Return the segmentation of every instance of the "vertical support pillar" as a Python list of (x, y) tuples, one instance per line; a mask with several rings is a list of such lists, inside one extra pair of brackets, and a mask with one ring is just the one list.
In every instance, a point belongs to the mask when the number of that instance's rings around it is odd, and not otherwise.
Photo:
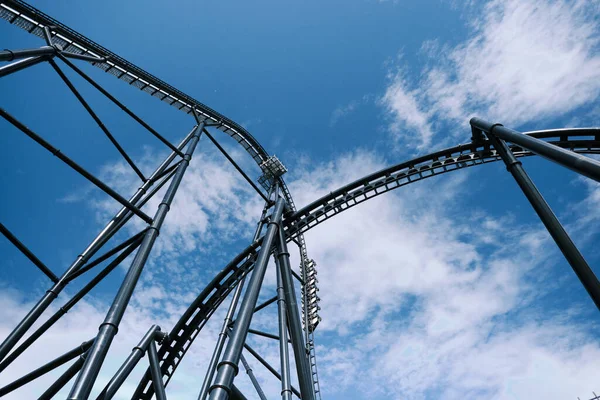
[[(233, 320), (233, 316), (237, 307), (243, 288), (245, 281), (245, 277), (243, 277), (237, 285), (234, 291), (234, 293), (215, 346), (199, 395), (197, 400), (204, 400), (208, 393), (209, 388), (212, 382), (221, 353), (224, 346), (230, 324)], [(257, 240), (264, 225), (264, 219), (268, 210), (271, 195), (274, 190), (270, 190), (268, 195), (267, 202), (264, 207), (253, 238), (253, 242)]]
[(301, 321), (296, 298), (292, 273), (284, 231), (280, 230), (278, 234), (277, 249), (277, 253), (286, 302), (286, 307), (290, 333), (295, 359), (298, 377), (303, 400), (314, 400), (314, 388), (310, 369), (302, 330)]
[(508, 170), (512, 175), (531, 204), (548, 231), (571, 266), (577, 276), (598, 308), (600, 310), (600, 283), (582, 255), (569, 236), (533, 182), (525, 171), (521, 163), (514, 155), (504, 141), (494, 135), (494, 126), (492, 126), (487, 136), (490, 141), (506, 165)]
[(151, 225), (144, 235), (142, 242), (103, 323), (100, 325), (99, 332), (80, 373), (77, 378), (68, 398), (70, 400), (83, 400), (88, 398), (112, 341), (117, 332), (121, 320), (155, 241), (173, 200), (176, 192), (181, 182), (203, 130), (205, 123), (200, 123), (196, 128), (190, 141), (183, 160), (179, 165), (173, 178), (156, 213)]
[(231, 392), (233, 380), (238, 371), (238, 364), (254, 311), (265, 274), (269, 257), (281, 220), (285, 204), (285, 200), (280, 197), (275, 204), (262, 245), (255, 263), (254, 271), (250, 280), (239, 310), (238, 316), (235, 322), (226, 347), (222, 361), (218, 364), (216, 381), (209, 390), (210, 396), (210, 400), (227, 400)]
[(277, 280), (277, 295), (278, 313), (279, 331), (280, 353), (281, 377), (281, 394), (282, 400), (291, 400), (292, 397), (289, 358), (288, 337), (287, 316), (285, 294), (284, 286), (282, 282), (280, 261), (275, 256)]

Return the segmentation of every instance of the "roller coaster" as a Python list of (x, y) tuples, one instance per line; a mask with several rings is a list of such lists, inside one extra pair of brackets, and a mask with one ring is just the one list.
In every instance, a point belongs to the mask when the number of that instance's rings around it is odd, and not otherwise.
[[(65, 271), (59, 277), (4, 225), (0, 224), (1, 233), (49, 278), (51, 286), (0, 345), (0, 373), (6, 369), (113, 270), (131, 255), (133, 259), (96, 336), (34, 370), (0, 389), (0, 396), (6, 396), (43, 375), (70, 362), (70, 366), (40, 395), (40, 399), (51, 399), (73, 380), (67, 399), (88, 399), (146, 262), (180, 185), (185, 184), (185, 173), (201, 136), (206, 136), (265, 202), (252, 242), (223, 268), (198, 295), (168, 333), (153, 325), (99, 394), (98, 399), (112, 399), (146, 353), (149, 365), (131, 399), (166, 399), (166, 387), (198, 335), (223, 302), (231, 298), (198, 398), (214, 400), (247, 398), (234, 383), (241, 360), (261, 400), (266, 398), (244, 355), (244, 350), (281, 381), (281, 398), (320, 399), (314, 332), (320, 321), (316, 279), (317, 265), (309, 256), (303, 234), (317, 225), (369, 199), (427, 178), (497, 161), (504, 162), (596, 305), (600, 308), (600, 284), (587, 263), (521, 165), (519, 158), (538, 155), (600, 182), (600, 163), (585, 155), (600, 154), (600, 128), (560, 129), (522, 133), (475, 118), (471, 120), (470, 141), (409, 160), (372, 173), (297, 209), (283, 178), (286, 168), (277, 157), (270, 155), (252, 135), (240, 125), (21, 0), (0, 0), (0, 18), (44, 40), (45, 44), (39, 48), (0, 51), (0, 77), (4, 78), (36, 64), (46, 63), (51, 66), (141, 180), (141, 185), (128, 200), (1, 107), (0, 116), (123, 206)], [(144, 175), (63, 71), (65, 66), (78, 75), (165, 145), (171, 152), (148, 178)], [(171, 143), (79, 67), (76, 63), (88, 63), (193, 118), (193, 127), (178, 145)], [(218, 142), (216, 136), (219, 131), (232, 137), (261, 169), (263, 175), (255, 183)], [(44, 322), (40, 322), (42, 316), (67, 285), (102, 264), (102, 269), (77, 293)], [(279, 343), (280, 365), (275, 368), (245, 341), (249, 333), (276, 339)], [(277, 306), (279, 335), (250, 329), (253, 314), (270, 305)], [(277, 293), (259, 305), (258, 298), (270, 256), (275, 260), (277, 275)], [(147, 228), (108, 250), (106, 245), (131, 218), (139, 218), (147, 224)], [(166, 193), (152, 218), (141, 208), (164, 187)], [(300, 254), (300, 274), (291, 269), (288, 244), (297, 246)], [(290, 349), (294, 358), (298, 388), (292, 387)]]

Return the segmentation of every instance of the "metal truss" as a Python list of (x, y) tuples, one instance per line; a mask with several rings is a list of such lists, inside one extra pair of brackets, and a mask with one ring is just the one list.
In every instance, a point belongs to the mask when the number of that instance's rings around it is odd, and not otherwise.
[[(64, 364), (73, 363), (42, 395), (40, 399), (50, 399), (72, 380), (69, 399), (88, 399), (109, 348), (150, 253), (180, 185), (185, 184), (185, 173), (202, 135), (206, 136), (265, 202), (252, 243), (231, 260), (206, 286), (167, 333), (156, 324), (151, 327), (101, 392), (98, 399), (111, 399), (144, 355), (148, 354), (148, 368), (132, 394), (132, 399), (166, 399), (166, 388), (199, 333), (225, 300), (231, 298), (198, 398), (216, 400), (246, 398), (233, 383), (241, 361), (260, 399), (266, 399), (251, 364), (257, 362), (281, 382), (281, 399), (299, 398), (308, 400), (321, 399), (316, 360), (314, 332), (320, 320), (317, 291), (316, 262), (309, 257), (303, 233), (347, 209), (391, 190), (434, 176), (496, 161), (503, 161), (528, 199), (594, 302), (600, 309), (600, 285), (597, 279), (521, 165), (519, 158), (539, 155), (600, 182), (600, 163), (583, 155), (600, 153), (600, 129), (593, 128), (540, 131), (524, 134), (477, 119), (471, 120), (471, 142), (419, 157), (371, 174), (342, 187), (298, 210), (283, 178), (286, 168), (275, 156), (270, 156), (251, 134), (234, 122), (24, 2), (12, 0), (0, 0), (0, 17), (44, 39), (47, 44), (37, 49), (1, 51), (0, 60), (10, 62), (0, 67), (0, 77), (5, 77), (36, 64), (48, 63), (142, 182), (140, 186), (129, 199), (117, 192), (1, 107), (0, 116), (123, 206), (61, 276), (57, 275), (5, 226), (0, 223), (0, 232), (50, 280), (52, 286), (0, 345), (0, 374), (131, 254), (133, 259), (96, 336), (34, 370), (0, 389), (0, 396), (6, 395)], [(80, 76), (172, 151), (149, 176), (145, 176), (63, 71), (61, 66)], [(75, 62), (89, 63), (193, 117), (191, 130), (178, 145), (171, 143), (78, 67)], [(233, 138), (254, 160), (263, 172), (258, 186), (213, 137), (212, 130), (222, 131)], [(273, 367), (246, 341), (248, 333), (279, 342), (280, 366)], [(43, 323), (40, 319), (67, 284), (86, 275), (89, 282)], [(251, 329), (253, 314), (271, 305), (277, 306), (278, 334)], [(277, 291), (265, 302), (257, 304), (268, 262), (271, 257), (276, 261)], [(143, 230), (110, 249), (106, 245), (130, 219), (141, 218), (147, 225)], [(141, 208), (165, 186), (166, 193), (152, 217)], [(296, 243), (300, 253), (300, 276), (291, 269), (288, 243)], [(292, 386), (290, 357), (294, 357), (298, 387)], [(101, 269), (90, 279), (91, 269)], [(296, 294), (296, 284), (302, 289)]]

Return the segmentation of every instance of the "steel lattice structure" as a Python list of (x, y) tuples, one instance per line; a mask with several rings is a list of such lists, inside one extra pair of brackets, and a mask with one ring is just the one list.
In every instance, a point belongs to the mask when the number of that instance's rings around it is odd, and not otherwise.
[[(135, 256), (96, 337), (64, 354), (0, 389), (0, 396), (6, 395), (46, 373), (75, 359), (71, 365), (39, 398), (50, 399), (72, 380), (69, 399), (85, 399), (89, 397), (105, 357), (179, 186), (185, 183), (184, 175), (202, 134), (209, 139), (265, 201), (252, 243), (229, 262), (198, 295), (168, 333), (153, 325), (100, 394), (99, 399), (111, 399), (144, 354), (148, 354), (149, 366), (131, 399), (166, 399), (165, 389), (194, 340), (220, 305), (231, 295), (231, 301), (205, 378), (199, 390), (199, 399), (221, 400), (246, 398), (233, 384), (240, 360), (248, 372), (260, 398), (265, 397), (243, 354), (244, 349), (281, 381), (283, 399), (299, 398), (310, 400), (321, 399), (316, 362), (314, 331), (320, 321), (315, 262), (309, 258), (303, 236), (304, 232), (351, 207), (394, 189), (434, 176), (496, 161), (504, 162), (595, 303), (600, 309), (600, 283), (521, 165), (518, 158), (539, 155), (600, 182), (600, 163), (582, 154), (600, 154), (600, 128), (564, 129), (522, 133), (477, 119), (471, 120), (471, 141), (410, 160), (373, 173), (340, 188), (298, 210), (282, 177), (287, 170), (276, 157), (269, 155), (256, 139), (243, 127), (24, 2), (12, 0), (1, 0), (0, 17), (45, 40), (46, 45), (35, 49), (1, 51), (0, 78), (39, 63), (49, 63), (142, 181), (140, 188), (128, 199), (111, 188), (2, 108), (0, 116), (120, 203), (122, 207), (61, 276), (57, 276), (1, 223), (0, 231), (52, 281), (52, 286), (0, 345), (0, 372), (4, 370), (93, 288), (130, 255)], [(172, 152), (148, 178), (142, 173), (62, 70), (58, 61), (75, 72), (167, 146)], [(79, 68), (74, 61), (89, 63), (194, 118), (194, 127), (178, 145), (173, 145)], [(263, 172), (258, 185), (241, 169), (209, 131), (219, 130), (232, 137), (254, 160)], [(103, 263), (103, 269), (53, 315), (33, 331), (32, 326), (69, 283)], [(245, 341), (249, 333), (277, 339), (280, 345), (280, 367), (275, 369)], [(272, 304), (277, 304), (279, 335), (252, 330), (250, 324), (254, 313)], [(275, 260), (277, 272), (277, 293), (263, 304), (256, 304), (270, 256)], [(113, 248), (105, 249), (105, 244), (132, 218), (140, 218), (148, 224), (145, 229)], [(142, 207), (163, 187), (168, 188), (153, 217), (142, 211)], [(287, 243), (297, 244), (300, 252), (300, 276), (291, 269)], [(299, 388), (291, 386), (290, 346), (295, 362)], [(295, 280), (301, 285), (297, 297)]]

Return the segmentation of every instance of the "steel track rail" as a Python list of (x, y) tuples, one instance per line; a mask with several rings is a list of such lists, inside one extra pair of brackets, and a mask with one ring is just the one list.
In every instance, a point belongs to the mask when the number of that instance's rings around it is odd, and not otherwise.
[[(410, 160), (373, 173), (342, 187), (319, 199), (287, 217), (284, 223), (288, 227), (286, 233), (288, 240), (292, 240), (299, 230), (305, 232), (320, 223), (362, 202), (394, 189), (431, 177), (473, 166), (499, 161), (495, 150), (491, 150), (487, 144), (463, 144)], [(236, 282), (253, 267), (252, 261), (245, 261), (246, 257), (256, 255), (263, 239), (259, 239), (241, 252), (212, 280), (185, 312), (172, 330), (168, 341), (164, 342), (159, 351), (163, 374), (170, 380), (181, 360), (208, 319), (233, 288)], [(527, 134), (581, 154), (600, 154), (600, 128), (585, 128), (531, 132)], [(146, 372), (140, 383), (132, 399), (149, 400), (154, 394), (150, 373)], [(517, 157), (528, 157), (534, 154), (513, 145), (511, 149)], [(302, 225), (299, 222), (311, 221)]]
[[(338, 189), (302, 208), (286, 219), (286, 228), (288, 237), (308, 230), (337, 214), (369, 199), (414, 182), (456, 170), (497, 161), (499, 157), (495, 150), (490, 148), (489, 143), (480, 144), (468, 143), (445, 149), (392, 166), (368, 175)], [(529, 132), (525, 134), (544, 140), (560, 147), (584, 154), (600, 154), (600, 128), (577, 128)], [(512, 144), (511, 149), (516, 157), (524, 157), (533, 155), (532, 153)]]
[(255, 161), (259, 165), (268, 157), (268, 153), (252, 135), (240, 125), (181, 91), (70, 28), (39, 10), (22, 1), (14, 0), (0, 0), (0, 17), (36, 36), (44, 38), (43, 26), (48, 26), (55, 34), (54, 43), (59, 45), (65, 50), (72, 53), (100, 58), (106, 56), (106, 61), (92, 64), (95, 66), (136, 88), (188, 114), (195, 108), (201, 119), (206, 121), (236, 140)]

